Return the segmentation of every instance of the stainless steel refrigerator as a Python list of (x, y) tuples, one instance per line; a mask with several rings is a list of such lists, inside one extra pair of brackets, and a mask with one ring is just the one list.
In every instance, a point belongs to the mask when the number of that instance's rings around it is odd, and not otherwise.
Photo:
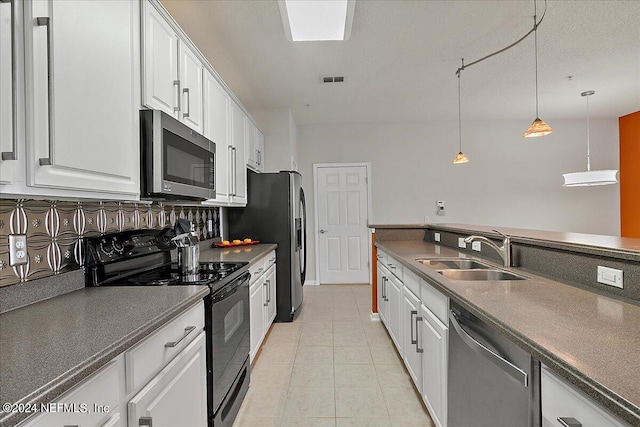
[(305, 279), (306, 261), (306, 210), (304, 192), (301, 185), (302, 177), (297, 171), (283, 171), (275, 173), (257, 173), (248, 171), (248, 199), (246, 208), (230, 208), (228, 213), (229, 235), (235, 238), (249, 237), (267, 243), (277, 243), (276, 256), (276, 285), (277, 307), (276, 322), (291, 322), (300, 309), (303, 299), (303, 287)]

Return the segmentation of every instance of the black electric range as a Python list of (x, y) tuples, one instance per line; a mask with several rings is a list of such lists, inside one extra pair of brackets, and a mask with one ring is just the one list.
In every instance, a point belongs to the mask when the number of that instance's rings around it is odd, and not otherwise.
[(181, 286), (185, 285), (208, 286), (212, 291), (205, 298), (205, 329), (207, 345), (207, 367), (208, 413), (210, 426), (231, 426), (248, 388), (249, 378), (250, 325), (249, 290), (250, 273), (248, 263), (201, 262), (198, 274), (183, 275), (176, 262), (172, 262), (172, 251), (176, 248), (170, 239), (176, 234), (170, 229), (158, 230), (135, 230), (87, 238), (84, 246), (86, 253), (85, 278), (87, 286)]

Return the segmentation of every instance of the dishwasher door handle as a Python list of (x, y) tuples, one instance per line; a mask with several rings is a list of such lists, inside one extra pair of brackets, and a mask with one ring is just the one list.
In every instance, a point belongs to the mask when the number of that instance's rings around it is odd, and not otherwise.
[(526, 388), (528, 385), (528, 374), (521, 369), (505, 359), (501, 356), (478, 341), (466, 332), (460, 323), (456, 314), (450, 310), (449, 317), (452, 325), (462, 340), (473, 350), (477, 353), (483, 356), (489, 360), (520, 383)]

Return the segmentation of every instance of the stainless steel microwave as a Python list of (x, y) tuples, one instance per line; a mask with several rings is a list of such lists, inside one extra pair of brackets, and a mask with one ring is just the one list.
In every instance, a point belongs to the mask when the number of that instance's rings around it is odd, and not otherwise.
[(141, 168), (141, 198), (158, 198), (184, 200), (202, 200), (215, 198), (215, 143), (211, 141), (174, 118), (160, 110), (141, 110), (140, 114)]

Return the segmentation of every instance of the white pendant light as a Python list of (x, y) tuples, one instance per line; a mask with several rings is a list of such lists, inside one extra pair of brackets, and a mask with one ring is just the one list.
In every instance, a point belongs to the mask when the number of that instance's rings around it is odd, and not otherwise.
[(618, 170), (601, 170), (591, 171), (590, 164), (590, 131), (589, 108), (589, 97), (595, 93), (594, 91), (586, 91), (581, 93), (581, 96), (586, 97), (587, 101), (587, 170), (582, 172), (576, 172), (563, 174), (564, 180), (563, 186), (567, 187), (588, 186), (594, 186), (614, 184), (618, 183), (617, 176)]
[[(456, 156), (453, 161), (454, 164), (463, 164), (469, 161), (467, 157), (463, 154), (461, 146), (461, 97), (460, 82), (460, 78), (461, 70), (458, 70), (457, 74), (458, 80), (458, 111), (459, 133), (459, 152)], [(462, 62), (464, 68), (464, 58)]]

